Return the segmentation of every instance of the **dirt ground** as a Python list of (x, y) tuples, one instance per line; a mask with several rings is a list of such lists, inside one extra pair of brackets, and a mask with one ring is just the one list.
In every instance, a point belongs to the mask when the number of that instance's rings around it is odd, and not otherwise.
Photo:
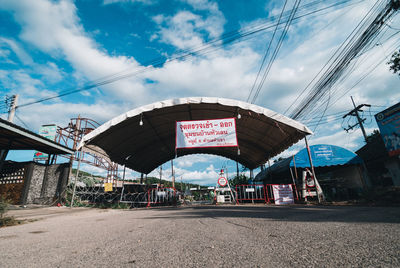
[(11, 210), (8, 214), (20, 219), (36, 220), (22, 225), (0, 228), (0, 267), (196, 267), (303, 267), (307, 266), (320, 267), (400, 267), (400, 207), (314, 206), (297, 205), (289, 206), (241, 205), (239, 206), (206, 206), (123, 210), (51, 207), (43, 208)]

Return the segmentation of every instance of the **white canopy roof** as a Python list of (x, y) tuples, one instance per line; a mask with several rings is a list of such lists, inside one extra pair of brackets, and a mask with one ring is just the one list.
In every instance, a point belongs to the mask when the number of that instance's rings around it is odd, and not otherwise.
[[(109, 156), (112, 161), (123, 164), (132, 169), (147, 174), (160, 165), (177, 156), (200, 153), (205, 153), (223, 156), (239, 162), (249, 168), (255, 168), (264, 163), (270, 158), (278, 154), (307, 135), (312, 133), (305, 125), (265, 108), (252, 104), (231, 99), (207, 97), (191, 97), (189, 98), (171, 99), (147, 105), (131, 110), (112, 119), (83, 137), (80, 148), (86, 145), (94, 145), (99, 147)], [(227, 147), (180, 149), (175, 153), (175, 122), (186, 120), (202, 120), (234, 117), (238, 117), (239, 113), (241, 118), (236, 120), (237, 137), (240, 149), (240, 156), (237, 152), (237, 148)], [(138, 124), (142, 119), (143, 125)]]

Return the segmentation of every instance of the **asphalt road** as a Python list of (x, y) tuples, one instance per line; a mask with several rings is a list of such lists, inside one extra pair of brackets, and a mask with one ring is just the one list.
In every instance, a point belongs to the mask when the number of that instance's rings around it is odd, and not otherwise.
[(335, 207), (297, 206), (221, 206), (119, 210), (53, 208), (17, 211), (10, 212), (19, 218), (41, 219), (27, 224), (0, 229), (0, 267), (206, 267), (384, 267), (400, 267), (400, 207)]

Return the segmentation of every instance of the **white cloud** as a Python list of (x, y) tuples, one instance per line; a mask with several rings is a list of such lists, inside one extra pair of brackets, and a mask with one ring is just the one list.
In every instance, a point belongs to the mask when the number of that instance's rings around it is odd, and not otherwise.
[(188, 155), (186, 156), (180, 157), (173, 162), (175, 162), (177, 167), (184, 168), (189, 168), (193, 166), (195, 164), (203, 163), (212, 162), (218, 158), (220, 158), (218, 156), (210, 155)]
[[(137, 70), (141, 67), (133, 58), (124, 56), (110, 56), (105, 53), (97, 43), (90, 39), (81, 25), (80, 20), (77, 15), (75, 5), (69, 1), (61, 1), (56, 3), (43, 0), (33, 1), (3, 1), (4, 4), (1, 8), (13, 10), (15, 19), (22, 25), (21, 39), (36, 46), (43, 51), (55, 57), (63, 56), (75, 69), (76, 71), (84, 74), (88, 80), (93, 81), (97, 79), (106, 77), (117, 72), (129, 70)], [(142, 80), (137, 77), (131, 77), (103, 87), (111, 98), (124, 98), (131, 97), (132, 101), (137, 100), (144, 96), (145, 89)]]
[[(128, 108), (116, 104), (112, 104), (104, 102), (99, 102), (95, 104), (83, 104), (67, 103), (59, 101), (59, 102), (51, 104), (46, 104), (40, 103), (33, 106), (28, 106), (21, 109), (17, 109), (17, 116), (26, 123), (32, 131), (36, 132), (42, 124), (56, 124), (61, 127), (66, 127), (68, 124), (71, 118), (75, 118), (78, 116), (85, 118), (95, 118), (97, 122), (102, 123), (116, 116), (126, 110)], [(20, 96), (20, 102), (24, 103), (30, 99), (25, 99), (23, 95)]]
[(213, 164), (210, 164), (207, 168), (199, 171), (200, 170), (185, 170), (177, 169), (177, 174), (178, 172), (182, 174), (182, 179), (185, 183), (186, 182), (194, 183), (202, 185), (211, 185), (215, 184), (219, 176), (218, 169), (215, 168)]
[(137, 3), (149, 5), (153, 4), (158, 1), (154, 0), (103, 0), (103, 4), (105, 5), (116, 4), (130, 4)]
[[(5, 46), (10, 48), (15, 54), (22, 63), (26, 65), (29, 65), (33, 63), (33, 61), (29, 54), (25, 52), (25, 50), (21, 48), (21, 46), (14, 40), (2, 37), (0, 37), (0, 47)], [(9, 53), (7, 53), (3, 55), (9, 57)], [(0, 56), (1, 58), (1, 53)]]
[(174, 96), (215, 96), (239, 99), (245, 99), (254, 80), (255, 76), (251, 69), (258, 55), (249, 49), (244, 48), (238, 52), (221, 51), (219, 55), (213, 56), (192, 61), (178, 61), (172, 62), (148, 74), (154, 80), (158, 81), (157, 87), (168, 89), (169, 93)]
[(59, 82), (64, 78), (64, 74), (63, 73), (58, 67), (55, 63), (51, 62), (47, 62), (46, 64), (39, 64), (35, 65), (35, 71), (36, 71), (43, 76), (43, 78), (50, 82), (51, 83), (55, 83)]
[[(223, 14), (220, 12), (216, 3), (207, 1), (206, 0), (196, 1), (189, 0), (187, 1), (182, 1), (189, 3), (195, 10), (205, 10), (209, 13), (207, 18), (189, 11), (181, 11), (172, 16), (165, 16), (160, 14), (153, 17), (153, 21), (159, 25), (159, 32), (151, 37), (152, 41), (158, 37), (160, 41), (174, 46), (182, 50), (189, 49), (203, 45), (205, 38), (213, 39), (218, 37), (222, 34), (225, 21)], [(205, 36), (204, 32), (208, 33)]]

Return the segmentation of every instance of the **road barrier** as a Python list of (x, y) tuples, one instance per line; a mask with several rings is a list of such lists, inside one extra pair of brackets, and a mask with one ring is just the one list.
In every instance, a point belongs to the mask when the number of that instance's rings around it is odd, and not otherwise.
[(235, 187), (236, 193), (236, 197), (237, 203), (245, 201), (253, 201), (251, 202), (258, 201), (262, 201), (267, 202), (264, 185), (260, 184), (255, 184), (257, 185), (238, 185)]
[(146, 185), (138, 184), (127, 184), (123, 186), (122, 194), (121, 192), (120, 202), (129, 204), (132, 207), (140, 207), (147, 206), (148, 202), (148, 190)]
[(152, 205), (175, 205), (176, 203), (176, 192), (175, 188), (169, 187), (165, 187), (167, 188), (153, 188), (148, 190), (148, 196), (147, 200), (148, 202), (147, 207), (149, 207)]
[[(275, 203), (282, 204), (288, 200), (299, 201), (298, 196), (296, 190), (296, 186), (293, 184), (286, 184), (282, 185), (276, 184), (268, 184), (264, 185), (260, 184), (254, 185), (238, 185), (235, 187), (237, 204), (246, 202), (247, 201), (262, 201), (266, 203)], [(280, 190), (277, 194), (281, 193), (280, 199), (276, 202), (274, 194), (274, 189), (273, 191), (274, 186)], [(285, 196), (282, 200), (282, 194), (288, 194), (288, 189), (291, 189), (293, 197)], [(292, 185), (289, 188), (288, 185)]]

